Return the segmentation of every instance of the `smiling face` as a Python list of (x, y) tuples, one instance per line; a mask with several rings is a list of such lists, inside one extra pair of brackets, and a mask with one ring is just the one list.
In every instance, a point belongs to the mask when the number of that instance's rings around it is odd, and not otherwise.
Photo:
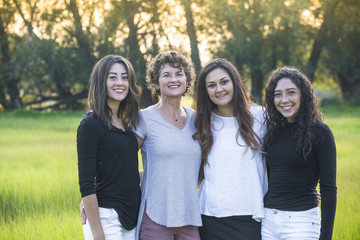
[(109, 71), (106, 84), (107, 84), (107, 103), (109, 107), (116, 106), (117, 106), (121, 103), (120, 102), (124, 100), (128, 94), (129, 89), (128, 74), (127, 70), (124, 64), (119, 63), (115, 63), (110, 67)]
[(300, 107), (301, 101), (301, 93), (298, 87), (288, 78), (283, 78), (278, 81), (278, 82), (274, 92), (274, 103), (277, 110), (286, 118), (288, 122), (292, 122), (293, 120), (297, 115)]
[(234, 88), (232, 80), (229, 75), (225, 70), (221, 68), (217, 68), (207, 74), (205, 80), (207, 92), (211, 101), (215, 104), (220, 111), (227, 109), (232, 114), (232, 101), (234, 93)]
[(186, 76), (184, 70), (181, 68), (172, 67), (170, 64), (166, 63), (160, 71), (159, 78), (159, 84), (157, 87), (159, 88), (161, 97), (180, 97), (185, 93), (186, 89)]

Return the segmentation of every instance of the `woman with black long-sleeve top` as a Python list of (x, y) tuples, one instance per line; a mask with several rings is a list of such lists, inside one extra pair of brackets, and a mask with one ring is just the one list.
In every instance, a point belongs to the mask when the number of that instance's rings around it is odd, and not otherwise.
[(108, 55), (100, 60), (94, 67), (89, 82), (89, 94), (88, 99), (89, 109), (80, 122), (77, 133), (77, 144), (79, 179), (80, 190), (83, 200), (83, 204), (88, 221), (84, 225), (84, 231), (85, 239), (102, 239), (135, 240), (135, 229), (140, 203), (140, 181), (138, 167), (138, 143), (134, 134), (130, 129), (138, 123), (139, 99), (138, 91), (135, 82), (135, 76), (133, 68), (129, 61), (120, 56)]
[[(334, 138), (330, 129), (322, 120), (322, 115), (320, 111), (310, 82), (305, 75), (295, 68), (283, 67), (275, 70), (270, 74), (267, 86), (265, 99), (267, 131), (264, 140), (264, 151), (268, 168), (269, 184), (268, 191), (264, 198), (265, 217), (262, 223), (262, 240), (281, 239), (295, 240), (300, 239), (331, 239), (335, 215), (337, 190), (336, 183), (336, 148)], [(316, 187), (320, 182), (321, 204), (321, 219), (318, 204)]]

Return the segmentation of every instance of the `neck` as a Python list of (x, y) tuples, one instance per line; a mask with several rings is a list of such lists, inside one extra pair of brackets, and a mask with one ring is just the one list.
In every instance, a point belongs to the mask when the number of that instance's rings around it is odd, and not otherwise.
[(157, 103), (157, 108), (159, 108), (166, 111), (166, 112), (176, 114), (180, 112), (181, 112), (181, 98), (161, 98), (158, 104)]
[(180, 101), (163, 101), (163, 99), (161, 99), (159, 103), (155, 105), (158, 110), (168, 121), (176, 126), (180, 123), (183, 124), (186, 122), (186, 115), (185, 111), (181, 108), (180, 103)]
[(107, 104), (110, 109), (111, 109), (113, 119), (114, 118), (118, 118), (118, 116), (117, 115), (120, 103), (120, 102), (107, 101)]
[(234, 117), (233, 107), (231, 106), (223, 106), (221, 107), (217, 107), (212, 111), (216, 114), (220, 116), (227, 117)]

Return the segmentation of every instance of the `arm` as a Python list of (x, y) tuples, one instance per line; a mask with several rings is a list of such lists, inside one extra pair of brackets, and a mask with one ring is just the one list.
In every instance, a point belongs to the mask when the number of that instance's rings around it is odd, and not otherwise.
[(84, 208), (83, 201), (81, 201), (80, 204), (80, 212), (81, 220), (81, 224), (84, 225), (86, 224), (87, 218)]
[[(142, 146), (144, 141), (144, 139), (143, 139), (136, 134), (135, 134), (138, 144), (138, 148), (139, 150)], [(144, 171), (142, 168), (140, 171), (139, 169), (140, 184), (142, 181), (142, 179)]]
[(83, 203), (86, 214), (88, 218), (89, 223), (94, 239), (95, 240), (105, 240), (105, 238), (100, 219), (98, 207), (98, 203), (97, 199), (96, 194), (92, 194), (87, 196), (83, 197)]
[[(101, 236), (104, 235), (101, 226), (98, 209), (98, 203), (97, 198), (95, 192), (94, 184), (94, 180), (96, 176), (96, 159), (98, 148), (98, 143), (100, 136), (98, 123), (94, 119), (85, 118), (81, 122), (78, 128), (77, 133), (77, 143), (78, 165), (79, 183), (81, 195), (83, 200), (80, 205), (81, 219), (82, 224), (85, 224), (87, 219), (85, 218), (89, 218), (90, 227), (95, 237), (101, 237), (98, 239), (102, 239)], [(98, 225), (100, 223), (100, 231)]]
[(142, 168), (140, 171), (139, 169), (140, 184), (142, 181), (144, 171)]
[(141, 148), (144, 142), (144, 139), (140, 137), (135, 133), (136, 138), (138, 143), (138, 149), (142, 149)]
[(321, 129), (321, 133), (318, 137), (318, 143), (317, 156), (319, 160), (320, 176), (321, 209), (322, 220), (321, 223), (321, 230), (320, 239), (331, 239), (332, 237), (333, 227), (335, 215), (336, 207), (337, 190), (336, 183), (336, 148), (334, 138), (332, 132), (327, 126)]
[[(138, 125), (136, 129), (135, 128), (133, 129), (136, 139), (138, 143), (138, 147), (139, 151), (142, 147), (144, 142), (145, 137), (146, 129), (145, 121), (144, 121), (142, 113), (140, 111), (140, 120)], [(142, 181), (144, 171), (142, 168), (140, 171), (139, 169), (140, 184)]]

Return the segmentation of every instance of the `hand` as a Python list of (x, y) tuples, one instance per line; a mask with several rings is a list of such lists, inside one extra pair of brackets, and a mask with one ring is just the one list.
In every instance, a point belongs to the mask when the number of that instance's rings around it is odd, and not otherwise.
[(86, 224), (87, 217), (85, 211), (83, 204), (83, 201), (81, 201), (80, 206), (81, 223), (82, 225)]
[(316, 194), (318, 202), (319, 205), (321, 202), (321, 195), (319, 191), (317, 190), (316, 189)]

